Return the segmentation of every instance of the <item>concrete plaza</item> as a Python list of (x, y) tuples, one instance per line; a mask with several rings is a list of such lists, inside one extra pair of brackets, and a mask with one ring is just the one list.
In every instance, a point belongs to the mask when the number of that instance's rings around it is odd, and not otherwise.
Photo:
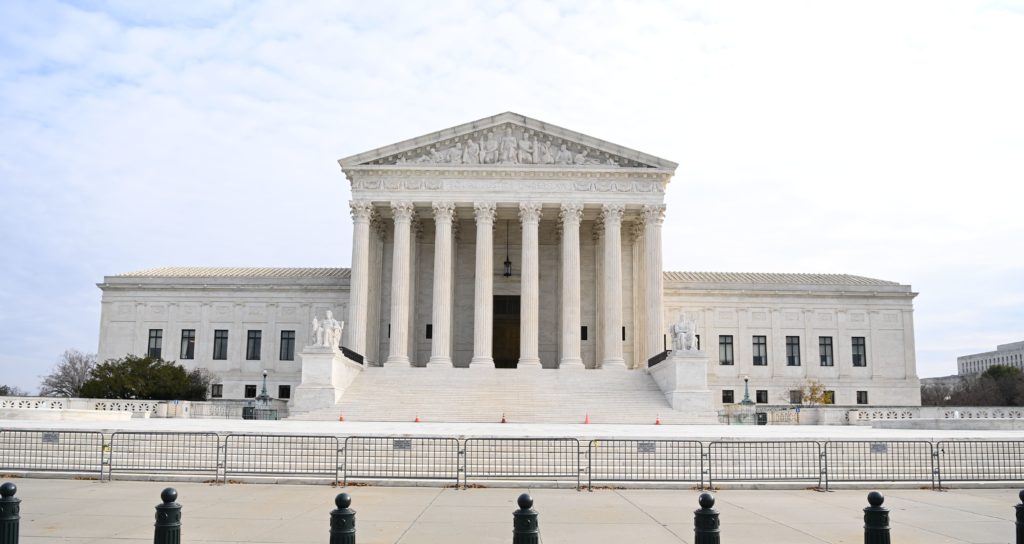
[[(179, 490), (179, 503), (183, 505), (182, 543), (327, 543), (330, 511), (339, 489), (327, 486), (291, 485), (212, 485), (195, 483), (113, 482), (49, 479), (14, 479), (22, 502), (21, 542), (26, 544), (61, 543), (152, 543), (154, 512), (162, 488), (169, 484)], [(353, 496), (352, 508), (357, 511), (357, 541), (363, 544), (375, 543), (428, 544), (452, 543), (483, 544), (511, 543), (512, 515), (520, 489), (393, 488), (360, 486), (344, 489)], [(591, 493), (552, 489), (530, 489), (539, 517), (542, 542), (554, 544), (643, 542), (647, 544), (693, 542), (693, 513), (699, 492), (690, 490), (629, 490), (599, 489)], [(866, 491), (769, 491), (725, 490), (716, 494), (724, 543), (862, 543), (862, 509), (866, 504)], [(895, 543), (1006, 543), (1013, 542), (1016, 489), (966, 489), (941, 492), (912, 489), (885, 489)]]

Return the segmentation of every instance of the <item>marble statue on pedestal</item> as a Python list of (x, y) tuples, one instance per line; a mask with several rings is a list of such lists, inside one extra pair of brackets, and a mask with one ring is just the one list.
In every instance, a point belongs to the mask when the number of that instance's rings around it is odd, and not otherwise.
[(332, 311), (328, 310), (324, 319), (319, 321), (315, 315), (312, 322), (313, 340), (313, 345), (317, 347), (330, 347), (334, 349), (339, 349), (344, 323), (334, 319)]
[(678, 321), (670, 327), (670, 331), (673, 341), (673, 351), (697, 351), (696, 338), (696, 324), (692, 321), (685, 318), (685, 315), (681, 314)]

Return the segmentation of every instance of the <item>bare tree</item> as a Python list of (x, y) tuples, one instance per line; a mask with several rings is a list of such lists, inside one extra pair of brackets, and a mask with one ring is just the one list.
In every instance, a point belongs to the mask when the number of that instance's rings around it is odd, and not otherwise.
[(0, 385), (0, 396), (29, 396), (28, 392), (21, 389), (16, 386)]
[(90, 378), (92, 370), (96, 365), (95, 355), (83, 353), (75, 349), (68, 349), (63, 353), (59, 362), (51, 373), (43, 378), (40, 387), (40, 396), (73, 397), (80, 396), (83, 384)]

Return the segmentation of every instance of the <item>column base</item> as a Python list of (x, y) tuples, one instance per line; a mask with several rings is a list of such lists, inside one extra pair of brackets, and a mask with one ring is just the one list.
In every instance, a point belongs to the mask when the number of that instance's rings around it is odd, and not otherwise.
[(412, 365), (409, 357), (405, 356), (394, 356), (388, 358), (383, 365), (385, 367), (411, 367)]
[(493, 358), (491, 357), (473, 357), (470, 363), (469, 368), (495, 368)]
[(585, 366), (581, 358), (563, 358), (560, 363), (558, 369), (569, 369), (584, 370)]
[(438, 357), (431, 357), (426, 364), (426, 367), (431, 368), (453, 368), (453, 363), (451, 357), (436, 356)]
[(543, 367), (539, 358), (525, 358), (521, 357), (518, 361), (517, 365), (517, 369), (542, 369)]
[(627, 370), (624, 359), (619, 358), (617, 359), (607, 359), (602, 361), (601, 368), (603, 370)]

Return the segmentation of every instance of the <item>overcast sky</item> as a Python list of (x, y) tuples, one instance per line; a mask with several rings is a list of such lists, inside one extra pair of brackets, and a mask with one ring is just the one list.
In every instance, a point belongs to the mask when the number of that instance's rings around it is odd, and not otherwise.
[[(678, 162), (667, 196), (666, 241), (695, 236), (684, 252), (665, 242), (666, 270), (851, 273), (913, 285), (919, 374), (923, 377), (955, 373), (955, 357), (1024, 337), (1024, 2), (952, 2), (662, 2), (630, 1), (528, 2), (47, 2), (0, 2), (0, 382), (34, 391), (64, 349), (97, 350), (102, 276), (161, 265), (342, 266), (350, 265), (349, 189), (335, 159), (509, 110)], [(330, 252), (308, 232), (336, 224), (336, 242)]]

